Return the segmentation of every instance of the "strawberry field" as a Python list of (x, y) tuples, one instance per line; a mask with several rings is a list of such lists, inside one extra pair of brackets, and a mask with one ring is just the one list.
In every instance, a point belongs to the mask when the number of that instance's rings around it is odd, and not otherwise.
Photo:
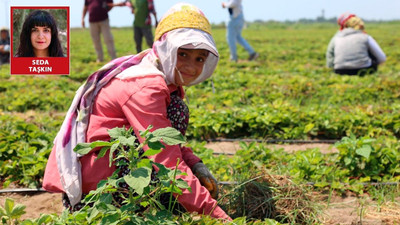
[[(333, 193), (340, 194), (351, 193), (361, 199), (367, 196), (382, 206), (399, 200), (400, 158), (400, 48), (400, 22), (366, 24), (366, 31), (376, 39), (388, 57), (376, 74), (361, 77), (336, 75), (325, 67), (325, 52), (329, 41), (337, 29), (336, 24), (285, 24), (281, 23), (251, 24), (244, 31), (244, 36), (261, 55), (256, 61), (246, 61), (247, 55), (243, 48), (238, 47), (240, 59), (238, 63), (229, 62), (229, 50), (225, 38), (225, 28), (213, 27), (213, 33), (221, 57), (220, 62), (212, 78), (201, 84), (186, 89), (191, 117), (187, 134), (188, 145), (192, 147), (219, 180), (231, 184), (221, 187), (220, 204), (235, 220), (237, 224), (328, 224), (320, 214), (321, 206), (315, 206), (315, 193), (328, 193), (328, 199), (323, 200), (328, 204)], [(0, 181), (3, 189), (13, 187), (40, 188), (44, 170), (53, 141), (76, 90), (89, 75), (102, 66), (96, 58), (88, 30), (72, 29), (70, 38), (71, 72), (70, 76), (10, 76), (10, 66), (0, 66)], [(270, 149), (267, 145), (268, 140), (334, 140), (337, 152), (323, 154), (318, 148), (292, 153)], [(261, 142), (241, 142), (239, 151), (234, 156), (216, 155), (205, 147), (205, 141), (218, 138), (241, 139), (257, 139)], [(131, 28), (115, 28), (113, 32), (118, 56), (133, 54), (135, 50)], [(25, 220), (26, 224), (39, 224), (39, 218), (44, 223), (75, 223), (64, 212), (63, 216), (51, 215)], [(206, 223), (219, 223), (208, 218), (195, 219), (185, 216), (178, 220), (182, 224)], [(248, 199), (252, 203), (262, 200), (257, 205), (269, 204), (264, 211), (256, 212), (244, 207), (250, 203), (240, 199)], [(0, 205), (0, 216), (5, 221), (11, 217), (22, 224), (21, 212), (5, 218), (6, 206)], [(398, 217), (385, 222), (389, 224), (400, 223), (400, 207), (396, 207)], [(284, 199), (304, 199), (293, 207)], [(96, 224), (102, 220), (93, 215), (93, 220), (80, 223), (85, 224)], [(121, 217), (114, 217), (114, 224), (126, 224)], [(172, 216), (162, 218), (174, 221), (178, 219)], [(360, 209), (360, 222), (365, 215)], [(270, 193), (267, 198), (259, 193)], [(89, 214), (74, 215), (84, 217)]]

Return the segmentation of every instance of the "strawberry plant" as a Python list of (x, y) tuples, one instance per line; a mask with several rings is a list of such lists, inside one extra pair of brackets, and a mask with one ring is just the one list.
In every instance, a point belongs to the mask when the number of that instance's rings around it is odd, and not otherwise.
[(14, 200), (9, 198), (8, 197), (5, 201), (4, 208), (0, 206), (0, 219), (2, 223), (2, 224), (7, 225), (18, 224), (20, 220), (20, 218), (25, 212), (25, 206), (19, 204), (15, 205)]
[(35, 125), (7, 116), (0, 117), (2, 123), (0, 131), (0, 178), (3, 183), (3, 186), (6, 187), (13, 182), (14, 182), (20, 185), (36, 188), (41, 186), (41, 178), (44, 174), (44, 170), (51, 148), (50, 144), (52, 140), (50, 138), (47, 133), (43, 132)]
[(347, 176), (351, 179), (356, 179), (365, 182), (376, 182), (385, 181), (394, 175), (399, 176), (400, 169), (397, 163), (400, 158), (399, 146), (393, 145), (386, 146), (381, 144), (377, 145), (377, 140), (366, 137), (356, 138), (354, 134), (349, 137), (344, 137), (340, 142), (336, 143), (336, 146), (339, 150), (338, 165), (347, 172)]

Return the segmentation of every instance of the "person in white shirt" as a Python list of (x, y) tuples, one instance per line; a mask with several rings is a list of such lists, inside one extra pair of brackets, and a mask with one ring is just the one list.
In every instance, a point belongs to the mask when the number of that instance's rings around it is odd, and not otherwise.
[(238, 58), (236, 44), (237, 43), (241, 44), (249, 54), (248, 60), (255, 60), (259, 55), (252, 47), (242, 36), (242, 31), (245, 22), (243, 13), (241, 0), (230, 0), (227, 2), (223, 2), (221, 7), (229, 9), (230, 18), (227, 29), (227, 39), (230, 50), (230, 60), (237, 62)]

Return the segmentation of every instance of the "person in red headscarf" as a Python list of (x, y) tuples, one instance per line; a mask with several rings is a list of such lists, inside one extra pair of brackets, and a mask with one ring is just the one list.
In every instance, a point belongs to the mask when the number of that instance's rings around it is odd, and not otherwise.
[(329, 68), (333, 68), (335, 73), (339, 74), (354, 75), (363, 75), (376, 72), (378, 68), (378, 65), (386, 61), (386, 55), (374, 39), (364, 31), (364, 23), (361, 18), (357, 17), (355, 14), (347, 13), (343, 13), (338, 19), (339, 30), (330, 41), (326, 54), (326, 64)]

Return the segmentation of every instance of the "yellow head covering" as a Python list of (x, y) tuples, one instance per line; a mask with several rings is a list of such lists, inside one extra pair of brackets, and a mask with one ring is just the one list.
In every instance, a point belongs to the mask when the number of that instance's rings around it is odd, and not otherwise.
[(155, 41), (159, 40), (165, 33), (175, 29), (182, 28), (192, 28), (201, 30), (211, 34), (211, 26), (209, 22), (201, 10), (194, 6), (193, 5), (181, 3), (176, 5), (167, 12), (158, 25), (155, 31)]
[(344, 27), (352, 28), (358, 30), (364, 30), (364, 23), (361, 18), (360, 18), (356, 16), (350, 18), (345, 22)]

